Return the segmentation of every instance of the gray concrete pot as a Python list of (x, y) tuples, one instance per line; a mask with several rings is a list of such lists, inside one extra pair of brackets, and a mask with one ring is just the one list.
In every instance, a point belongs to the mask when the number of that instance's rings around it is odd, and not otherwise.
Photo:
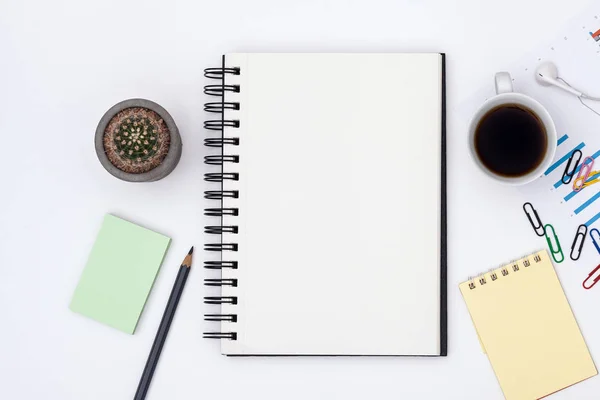
[[(95, 147), (98, 158), (105, 169), (114, 176), (122, 180), (130, 182), (150, 182), (159, 180), (165, 177), (172, 172), (177, 165), (180, 159), (182, 151), (182, 141), (177, 127), (171, 115), (161, 106), (149, 100), (141, 99), (129, 99), (116, 104), (107, 111), (101, 119), (97, 127), (95, 135)], [(158, 114), (165, 122), (170, 134), (170, 143), (168, 153), (160, 165), (150, 171), (142, 173), (127, 173), (118, 168), (113, 165), (105, 153), (104, 140), (104, 133), (110, 121), (120, 112), (125, 109), (134, 107), (139, 107), (148, 109)]]

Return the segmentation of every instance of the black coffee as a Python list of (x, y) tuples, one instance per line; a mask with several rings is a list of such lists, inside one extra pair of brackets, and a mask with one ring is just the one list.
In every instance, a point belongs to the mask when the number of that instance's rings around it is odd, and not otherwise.
[(534, 112), (528, 108), (517, 104), (504, 104), (488, 111), (481, 119), (476, 128), (474, 139), (476, 153), (483, 164), (492, 172), (507, 177), (517, 177), (527, 175), (541, 164), (547, 149), (547, 135), (544, 125)]

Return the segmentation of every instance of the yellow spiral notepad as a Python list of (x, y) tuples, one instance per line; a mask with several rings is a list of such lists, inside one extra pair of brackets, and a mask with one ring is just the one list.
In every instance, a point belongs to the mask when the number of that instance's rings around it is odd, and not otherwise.
[(554, 269), (548, 254), (545, 250), (531, 255), (462, 283), (459, 286), (480, 339), (507, 400), (532, 400), (541, 398), (596, 375), (597, 371)]

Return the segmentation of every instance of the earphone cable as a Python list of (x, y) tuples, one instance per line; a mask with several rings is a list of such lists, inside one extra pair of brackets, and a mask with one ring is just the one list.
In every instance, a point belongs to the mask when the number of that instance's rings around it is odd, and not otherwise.
[[(582, 105), (584, 106), (597, 115), (600, 116), (600, 112), (597, 111), (583, 101), (583, 98), (590, 99), (588, 100), (600, 101), (600, 98), (598, 98), (584, 94), (581, 95), (583, 96), (577, 96)], [(560, 80), (570, 87), (572, 87), (567, 81), (560, 77), (556, 78)]]
[(581, 96), (587, 99), (596, 101), (600, 101), (600, 98), (599, 97), (595, 97), (585, 94), (584, 94)]

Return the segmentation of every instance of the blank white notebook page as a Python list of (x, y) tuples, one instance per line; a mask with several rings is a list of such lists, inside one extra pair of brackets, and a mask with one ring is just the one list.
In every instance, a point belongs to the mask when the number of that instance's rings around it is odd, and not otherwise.
[(240, 128), (225, 128), (224, 137), (239, 137), (239, 146), (225, 146), (223, 154), (239, 154), (239, 164), (225, 163), (224, 172), (239, 172), (239, 181), (224, 181), (223, 190), (239, 190), (239, 199), (224, 198), (224, 207), (239, 207), (239, 216), (223, 217), (223, 225), (239, 225), (239, 234), (223, 234), (223, 243), (239, 243), (238, 252), (223, 252), (223, 260), (238, 260), (238, 270), (224, 269), (221, 277), (238, 279), (238, 287), (224, 287), (222, 296), (237, 296), (238, 305), (222, 304), (222, 314), (237, 314), (237, 322), (221, 322), (221, 332), (237, 332), (237, 340), (221, 340), (222, 353), (233, 355), (440, 355), (440, 245), (442, 93), (442, 56), (438, 54), (227, 54), (224, 66), (241, 68), (239, 76), (226, 75), (226, 85), (240, 85), (239, 93), (226, 92), (224, 102), (240, 102), (240, 110), (226, 110), (224, 119), (240, 120)]

